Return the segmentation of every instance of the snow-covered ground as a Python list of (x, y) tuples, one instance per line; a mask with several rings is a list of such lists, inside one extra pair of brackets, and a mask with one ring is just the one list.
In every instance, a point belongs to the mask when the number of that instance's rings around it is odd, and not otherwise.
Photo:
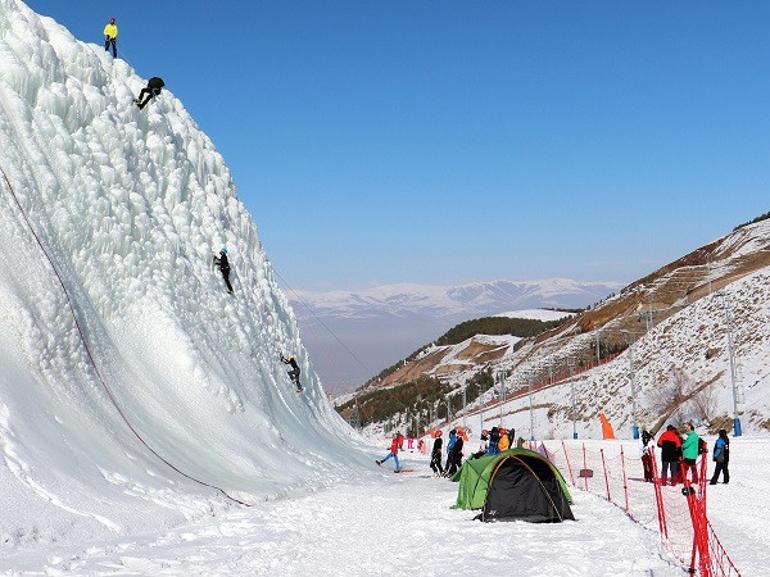
[[(648, 527), (635, 523), (618, 507), (593, 494), (573, 489), (575, 522), (544, 525), (521, 523), (485, 524), (472, 520), (476, 512), (452, 510), (458, 485), (430, 477), (426, 459), (417, 453), (402, 453), (402, 466), (414, 471), (393, 476), (388, 466), (377, 470), (373, 463), (345, 482), (303, 496), (271, 501), (227, 512), (212, 512), (182, 525), (116, 537), (63, 544), (27, 544), (0, 555), (0, 576), (9, 577), (44, 575), (69, 576), (222, 576), (301, 575), (328, 576), (414, 575), (439, 576), (507, 574), (515, 561), (517, 576), (557, 575), (594, 577), (598, 575), (660, 577), (682, 575), (682, 569), (661, 544), (652, 515)], [(770, 564), (770, 509), (759, 505), (770, 486), (770, 439), (733, 439), (731, 447), (731, 484), (709, 487), (710, 518), (722, 542), (744, 576), (761, 575)], [(638, 461), (629, 458), (630, 482), (639, 484)], [(628, 454), (634, 455), (633, 442), (623, 442)], [(667, 487), (675, 500), (679, 490)], [(590, 446), (595, 449), (602, 445), (595, 440)], [(651, 489), (649, 507), (654, 511)]]
[(680, 576), (682, 570), (668, 558), (655, 534), (633, 523), (621, 510), (595, 496), (575, 491), (574, 512), (578, 521), (559, 524), (498, 523), (486, 524), (472, 520), (477, 512), (452, 510), (458, 484), (427, 476), (427, 462), (407, 454), (404, 464), (415, 466), (415, 472), (394, 475), (385, 469), (378, 478), (339, 486), (305, 497), (261, 504), (253, 508), (211, 517), (165, 531), (61, 548), (49, 547), (0, 559), (0, 573), (9, 576), (45, 575), (154, 576), (331, 576), (418, 575), (425, 576), (492, 575), (511, 574), (512, 565), (519, 576)]

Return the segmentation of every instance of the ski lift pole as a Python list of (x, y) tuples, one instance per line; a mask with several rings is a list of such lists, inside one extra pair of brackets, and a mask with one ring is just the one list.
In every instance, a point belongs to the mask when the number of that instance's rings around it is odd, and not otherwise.
[(721, 291), (717, 294), (722, 297), (722, 303), (725, 315), (725, 319), (727, 338), (727, 346), (728, 350), (733, 401), (733, 418), (734, 436), (738, 437), (742, 435), (742, 428), (740, 419), (740, 415), (742, 396), (742, 392), (739, 388), (737, 376), (735, 357), (735, 350), (732, 331), (732, 317), (725, 293)]
[(529, 411), (530, 417), (530, 441), (535, 441), (534, 430), (534, 423), (533, 400), (532, 390), (533, 388), (533, 378), (531, 375), (528, 380)]
[(573, 440), (578, 438), (576, 427), (576, 408), (575, 385), (573, 375), (573, 366), (571, 361), (569, 367), (570, 386), (571, 400), (571, 414), (573, 433), (572, 431)]
[(625, 334), (628, 346), (629, 374), (631, 388), (632, 406), (632, 439), (639, 439), (639, 429), (637, 420), (638, 416), (636, 383), (635, 372), (634, 351), (631, 332), (627, 330), (620, 331)]

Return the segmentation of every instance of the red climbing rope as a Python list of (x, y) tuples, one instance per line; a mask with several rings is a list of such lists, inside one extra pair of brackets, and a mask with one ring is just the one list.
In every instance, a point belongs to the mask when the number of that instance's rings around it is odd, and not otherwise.
[(0, 171), (12, 197), (35, 240), (51, 266), (65, 296), (81, 341), (89, 361), (94, 370), (96, 376), (106, 393), (109, 399), (123, 421), (140, 443), (151, 453), (170, 468), (187, 479), (203, 486), (216, 490), (229, 500), (245, 506), (250, 505), (230, 495), (223, 489), (214, 485), (198, 479), (184, 472), (167, 460), (143, 438), (131, 423), (119, 405), (114, 395), (99, 371), (82, 329), (70, 295), (56, 266), (53, 259), (38, 236), (17, 196), (4, 168), (0, 165)]

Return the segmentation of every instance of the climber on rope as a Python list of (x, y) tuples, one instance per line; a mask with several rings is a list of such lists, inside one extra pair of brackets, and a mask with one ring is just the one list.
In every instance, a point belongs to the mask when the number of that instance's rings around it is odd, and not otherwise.
[[(148, 80), (147, 86), (142, 89), (138, 97), (134, 99), (134, 103), (138, 106), (141, 111), (148, 103), (161, 93), (162, 89), (165, 85), (164, 81), (159, 77), (153, 77)], [(142, 102), (142, 98), (146, 93), (146, 98)]]
[(106, 25), (105, 25), (103, 33), (105, 37), (105, 44), (104, 42), (105, 51), (109, 52), (110, 48), (112, 49), (113, 58), (117, 58), (117, 49), (116, 44), (118, 33), (118, 29), (115, 17), (111, 17)]
[(229, 279), (230, 272), (230, 268), (228, 259), (227, 255), (228, 251), (226, 247), (222, 247), (222, 248), (218, 256), (213, 256), (213, 261), (215, 265), (219, 266), (221, 272), (229, 293), (234, 294), (232, 286)]
[(292, 368), (287, 372), (292, 382), (297, 388), (297, 392), (301, 392), (304, 390), (299, 380), (300, 376), (300, 369), (296, 360), (292, 355), (287, 358), (281, 353), (280, 358), (281, 362), (285, 364), (290, 366)]

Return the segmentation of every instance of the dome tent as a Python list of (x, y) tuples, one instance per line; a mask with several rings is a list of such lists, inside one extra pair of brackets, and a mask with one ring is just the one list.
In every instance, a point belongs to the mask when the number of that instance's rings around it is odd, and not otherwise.
[(458, 497), (454, 508), (469, 509), (483, 509), (480, 518), (485, 521), (500, 520), (525, 520), (531, 522), (559, 522), (565, 519), (575, 520), (570, 508), (571, 497), (563, 477), (553, 464), (538, 453), (525, 449), (512, 449), (499, 454), (468, 460), (453, 480), (459, 480)]

